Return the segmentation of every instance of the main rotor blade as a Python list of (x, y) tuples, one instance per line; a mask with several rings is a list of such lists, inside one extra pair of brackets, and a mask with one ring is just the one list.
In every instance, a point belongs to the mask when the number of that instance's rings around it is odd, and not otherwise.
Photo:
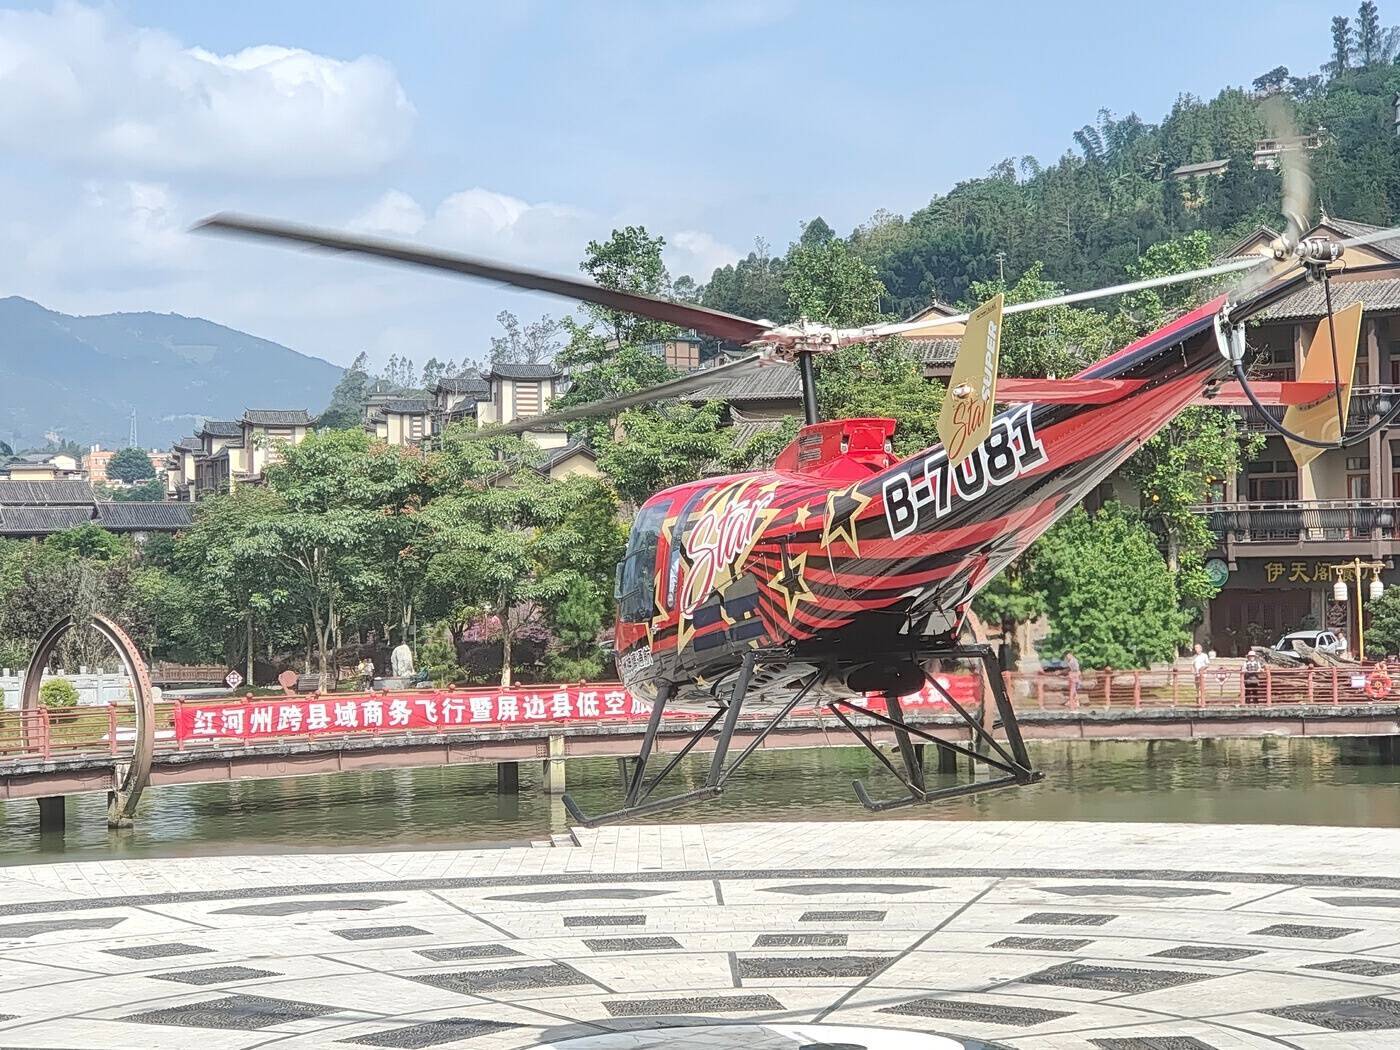
[[(1004, 306), (1002, 313), (1008, 315), (1044, 308), (1060, 306), (1206, 278), (1252, 268), (1266, 262), (1274, 261), (1272, 256), (1252, 256), (1246, 259), (1241, 259), (1181, 273), (1152, 278), (1034, 301)], [(971, 315), (965, 313), (920, 321), (872, 326), (858, 330), (864, 338), (879, 338), (897, 335), (916, 336), (922, 331), (934, 331), (949, 324), (967, 321)]]
[(1361, 246), (1383, 240), (1395, 238), (1400, 238), (1400, 226), (1365, 233), (1339, 242), (1344, 248)]
[(578, 405), (500, 425), (489, 425), (482, 428), (483, 436), (501, 434), (518, 434), (581, 419), (612, 415), (628, 408), (668, 399), (724, 381), (740, 378), (759, 367), (792, 367), (782, 363), (766, 363), (761, 354), (754, 354), (712, 368), (702, 369), (670, 381), (617, 397)]
[(278, 221), (223, 213), (198, 222), (193, 229), (229, 233), (282, 242), (292, 242), (333, 251), (364, 255), (404, 264), (457, 273), (515, 287), (544, 292), (696, 330), (720, 339), (750, 343), (769, 331), (768, 327), (755, 321), (716, 310), (674, 302), (647, 295), (605, 288), (585, 279), (543, 273), (443, 251), (371, 237), (364, 237)]

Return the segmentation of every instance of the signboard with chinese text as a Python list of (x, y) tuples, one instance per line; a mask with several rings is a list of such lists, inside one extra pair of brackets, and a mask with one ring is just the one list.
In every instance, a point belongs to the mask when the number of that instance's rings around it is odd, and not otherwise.
[[(649, 715), (651, 705), (615, 684), (533, 687), (511, 690), (450, 690), (430, 692), (331, 695), (314, 698), (285, 697), (210, 704), (176, 704), (175, 733), (180, 741), (250, 740), (323, 734), (449, 731), (475, 726), (496, 728), (542, 723), (585, 724), (610, 721), (641, 721)], [(969, 674), (937, 675), (937, 679), (960, 704), (976, 704), (979, 695), (978, 678)], [(941, 694), (930, 685), (901, 699), (906, 710), (946, 706)], [(796, 709), (797, 715), (817, 713), (817, 706)], [(667, 715), (695, 718), (695, 712), (675, 711)]]

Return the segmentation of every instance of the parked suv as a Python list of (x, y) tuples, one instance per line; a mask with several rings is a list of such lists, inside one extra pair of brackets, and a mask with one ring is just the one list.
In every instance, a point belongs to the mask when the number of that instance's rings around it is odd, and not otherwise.
[(1327, 653), (1339, 654), (1343, 652), (1343, 644), (1336, 634), (1329, 630), (1301, 630), (1284, 635), (1273, 647), (1276, 652), (1297, 653), (1297, 644), (1300, 643)]

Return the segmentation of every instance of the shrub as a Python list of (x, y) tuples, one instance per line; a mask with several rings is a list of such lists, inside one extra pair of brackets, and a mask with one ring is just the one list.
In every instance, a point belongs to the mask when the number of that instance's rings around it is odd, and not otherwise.
[(50, 679), (42, 683), (39, 692), (39, 698), (42, 706), (49, 709), (76, 707), (79, 697), (77, 689), (68, 679), (59, 677)]

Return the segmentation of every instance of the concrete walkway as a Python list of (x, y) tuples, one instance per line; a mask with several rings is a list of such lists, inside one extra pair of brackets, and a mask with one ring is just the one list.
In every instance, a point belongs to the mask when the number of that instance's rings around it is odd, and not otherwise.
[(631, 827), (579, 833), (577, 846), (510, 850), (178, 859), (0, 868), (0, 1048), (307, 1048), (333, 1045), (498, 1048), (550, 1045), (582, 1050), (670, 1047), (1048, 1048), (1111, 1050), (1400, 1047), (1400, 830), (1282, 827), (903, 821), (898, 822)]

